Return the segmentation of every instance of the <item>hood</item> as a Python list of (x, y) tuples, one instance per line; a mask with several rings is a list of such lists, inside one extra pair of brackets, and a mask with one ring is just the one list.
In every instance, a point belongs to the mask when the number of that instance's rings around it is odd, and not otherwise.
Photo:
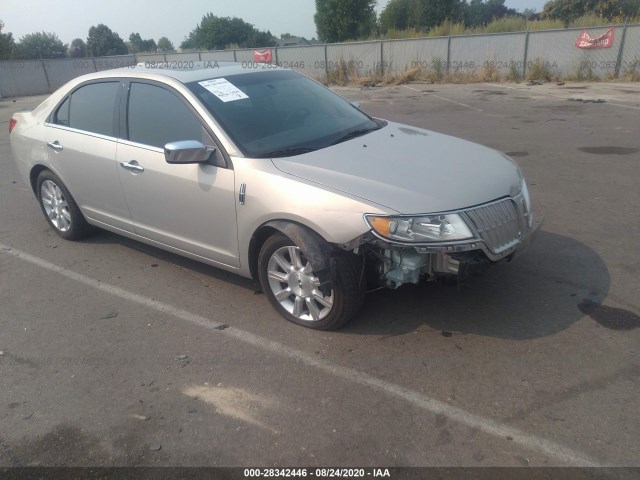
[(484, 203), (508, 195), (516, 195), (520, 189), (520, 173), (517, 165), (495, 150), (454, 137), (400, 124), (389, 122), (385, 127), (360, 137), (326, 148), (303, 155), (273, 159), (276, 168), (287, 174), (356, 196), (404, 214), (439, 212), (459, 209)]

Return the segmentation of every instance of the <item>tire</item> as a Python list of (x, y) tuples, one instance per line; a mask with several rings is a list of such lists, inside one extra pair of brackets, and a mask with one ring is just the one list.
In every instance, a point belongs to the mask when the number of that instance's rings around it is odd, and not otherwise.
[(91, 231), (91, 227), (87, 222), (70, 193), (63, 183), (54, 173), (49, 170), (44, 170), (38, 175), (36, 186), (36, 194), (43, 213), (52, 229), (61, 237), (68, 240), (78, 240), (88, 235)]
[(319, 281), (300, 248), (290, 239), (279, 232), (266, 240), (261, 249), (258, 260), (258, 273), (261, 286), (272, 306), (287, 320), (302, 326), (319, 330), (335, 330), (345, 325), (359, 310), (364, 300), (364, 277), (360, 258), (352, 254), (343, 254), (335, 257), (335, 262), (337, 277), (332, 286), (331, 295), (325, 296), (317, 288)]

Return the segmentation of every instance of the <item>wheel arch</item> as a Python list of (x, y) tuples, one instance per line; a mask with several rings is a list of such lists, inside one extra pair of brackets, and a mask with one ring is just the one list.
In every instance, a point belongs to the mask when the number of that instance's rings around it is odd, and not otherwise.
[(328, 242), (319, 234), (307, 226), (291, 220), (270, 220), (261, 225), (253, 234), (249, 244), (248, 260), (251, 275), (254, 280), (258, 281), (258, 258), (264, 242), (273, 234), (279, 232), (291, 239), (304, 253), (321, 282), (320, 291), (330, 291), (335, 272), (335, 263), (333, 258), (339, 250)]
[(41, 164), (35, 164), (31, 169), (29, 173), (29, 177), (30, 183), (33, 193), (37, 196), (37, 179), (41, 172), (47, 170), (52, 171), (55, 175), (55, 172), (49, 167), (45, 165)]

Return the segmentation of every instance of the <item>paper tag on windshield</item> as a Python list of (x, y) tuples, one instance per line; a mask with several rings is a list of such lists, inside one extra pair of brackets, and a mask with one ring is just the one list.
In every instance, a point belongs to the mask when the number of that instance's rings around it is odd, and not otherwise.
[(249, 98), (246, 94), (224, 78), (215, 79), (198, 82), (198, 83), (222, 101), (227, 102)]

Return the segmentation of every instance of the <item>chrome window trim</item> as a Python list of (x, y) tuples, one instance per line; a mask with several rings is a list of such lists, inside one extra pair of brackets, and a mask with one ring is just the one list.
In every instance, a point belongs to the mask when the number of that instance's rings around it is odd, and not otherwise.
[(121, 144), (154, 152), (164, 155), (164, 149), (162, 148), (130, 141), (130, 140), (120, 138), (116, 141)]
[(117, 142), (119, 140), (115, 137), (78, 129), (62, 125), (51, 123), (46, 121), (44, 124), (45, 127), (53, 128), (80, 134), (85, 135), (96, 138)]

